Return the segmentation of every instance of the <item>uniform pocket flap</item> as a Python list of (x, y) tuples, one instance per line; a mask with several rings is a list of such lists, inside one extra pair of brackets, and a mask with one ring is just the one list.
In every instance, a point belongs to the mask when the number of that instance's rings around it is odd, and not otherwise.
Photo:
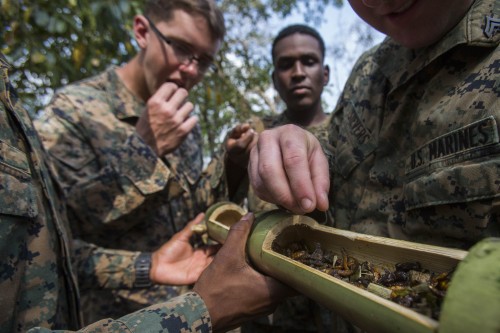
[(21, 173), (29, 175), (29, 166), (28, 161), (26, 157), (26, 154), (19, 150), (15, 148), (0, 140), (0, 163), (11, 168), (20, 172)]
[(484, 199), (492, 198), (500, 196), (500, 163), (498, 157), (484, 160), (477, 162), (471, 162), (437, 170), (429, 174), (422, 175), (404, 185), (405, 202), (408, 210), (430, 206), (474, 201)]
[(28, 158), (26, 154), (20, 150), (0, 140), (0, 214), (20, 216), (33, 218), (38, 214), (36, 194), (32, 181), (29, 165)]

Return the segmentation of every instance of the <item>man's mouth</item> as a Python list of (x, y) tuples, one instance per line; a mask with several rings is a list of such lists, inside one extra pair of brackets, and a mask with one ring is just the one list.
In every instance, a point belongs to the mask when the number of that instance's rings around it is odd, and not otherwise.
[(179, 87), (177, 88), (185, 88), (185, 83), (183, 81), (177, 80), (168, 79), (164, 81), (166, 82), (170, 82), (175, 84)]
[(295, 94), (304, 94), (308, 92), (310, 90), (309, 87), (301, 86), (296, 87), (292, 88), (292, 93)]

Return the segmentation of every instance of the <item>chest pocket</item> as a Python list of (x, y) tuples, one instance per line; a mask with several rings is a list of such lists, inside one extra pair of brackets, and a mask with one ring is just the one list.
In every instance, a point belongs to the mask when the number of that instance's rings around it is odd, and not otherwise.
[[(406, 182), (404, 188), (405, 206), (407, 214), (407, 220), (403, 228), (409, 234), (424, 235), (426, 241), (432, 237), (441, 245), (453, 247), (467, 247), (485, 237), (500, 236), (500, 225), (496, 223), (500, 205), (500, 146), (496, 121), (490, 117), (447, 134), (432, 141), (413, 153), (406, 163)], [(471, 139), (463, 144), (462, 136)], [(461, 132), (475, 135), (460, 136)]]
[(411, 154), (406, 163), (406, 174), (408, 181), (405, 187), (406, 207), (410, 209), (443, 204), (458, 203), (491, 198), (499, 195), (500, 170), (498, 162), (500, 150), (500, 141), (497, 124), (493, 117), (488, 117), (442, 136), (433, 140)]
[[(434, 171), (430, 174), (423, 175), (411, 181), (407, 182), (404, 189), (406, 200), (406, 207), (410, 210), (430, 206), (446, 204), (460, 203), (484, 199), (490, 199), (499, 196), (499, 186), (500, 172), (498, 158), (492, 159), (486, 158), (484, 159)], [(499, 145), (497, 150), (500, 151)]]
[(34, 188), (27, 155), (18, 149), (0, 140), (0, 214), (19, 216), (32, 218), (38, 215), (36, 192)]

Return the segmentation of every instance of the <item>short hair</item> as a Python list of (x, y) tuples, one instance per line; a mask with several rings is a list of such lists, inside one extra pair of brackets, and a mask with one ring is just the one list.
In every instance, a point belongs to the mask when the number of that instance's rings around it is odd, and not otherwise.
[(199, 15), (205, 18), (207, 21), (212, 37), (217, 40), (223, 40), (226, 33), (226, 29), (222, 12), (217, 6), (213, 0), (147, 0), (144, 9), (144, 14), (155, 22), (160, 21), (168, 21), (172, 19), (174, 10), (182, 10), (187, 13), (191, 13)]
[(274, 63), (275, 57), (275, 48), (277, 43), (284, 38), (292, 35), (297, 33), (302, 34), (308, 35), (316, 39), (320, 45), (320, 49), (323, 59), (325, 58), (325, 44), (323, 39), (317, 30), (309, 26), (302, 24), (293, 24), (295, 25), (290, 25), (282, 29), (275, 38), (272, 44), (271, 55)]

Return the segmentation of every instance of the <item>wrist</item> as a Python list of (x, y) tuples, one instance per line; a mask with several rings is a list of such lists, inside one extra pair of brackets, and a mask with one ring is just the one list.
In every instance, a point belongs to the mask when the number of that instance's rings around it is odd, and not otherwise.
[(152, 262), (152, 254), (148, 252), (142, 252), (136, 259), (134, 265), (135, 271), (135, 275), (134, 288), (146, 288), (152, 286), (152, 281), (150, 277)]

